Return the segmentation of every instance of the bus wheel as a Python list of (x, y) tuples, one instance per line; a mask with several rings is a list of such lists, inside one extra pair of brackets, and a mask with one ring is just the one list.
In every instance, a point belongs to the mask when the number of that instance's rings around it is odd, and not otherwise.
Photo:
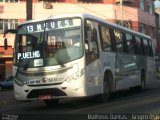
[(103, 94), (100, 95), (100, 102), (104, 103), (105, 102), (109, 101), (110, 99), (110, 94), (111, 94), (109, 82), (105, 80), (103, 86)]
[(50, 100), (44, 100), (45, 104), (49, 107), (52, 107), (58, 104), (59, 103), (59, 99), (54, 99)]

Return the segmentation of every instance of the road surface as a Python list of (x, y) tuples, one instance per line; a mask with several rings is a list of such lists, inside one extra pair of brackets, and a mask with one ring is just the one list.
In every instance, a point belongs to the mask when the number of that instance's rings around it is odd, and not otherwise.
[(1, 116), (0, 116), (2, 120), (51, 120), (49, 119), (56, 120), (61, 120), (92, 119), (103, 119), (122, 120), (126, 119), (137, 120), (160, 119), (160, 80), (156, 80), (155, 83), (152, 84), (150, 88), (149, 88), (143, 92), (130, 91), (128, 90), (118, 92), (112, 95), (110, 102), (104, 103), (100, 103), (94, 102), (94, 98), (87, 98), (73, 99), (61, 100), (59, 104), (53, 107), (48, 107), (41, 101), (24, 102), (20, 102), (15, 100), (13, 95), (13, 91), (1, 91), (0, 94), (0, 112)]

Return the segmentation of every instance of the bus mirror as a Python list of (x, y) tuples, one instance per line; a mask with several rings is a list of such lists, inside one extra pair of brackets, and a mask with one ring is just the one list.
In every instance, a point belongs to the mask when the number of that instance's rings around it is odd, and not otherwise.
[(8, 48), (8, 42), (7, 38), (4, 38), (4, 49), (7, 50)]

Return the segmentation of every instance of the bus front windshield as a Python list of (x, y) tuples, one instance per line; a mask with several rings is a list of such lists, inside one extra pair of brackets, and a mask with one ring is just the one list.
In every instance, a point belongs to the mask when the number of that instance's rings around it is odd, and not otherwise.
[(83, 53), (82, 46), (81, 19), (79, 18), (72, 18), (67, 19), (49, 20), (44, 21), (30, 23), (19, 26), (15, 44), (15, 59), (14, 61), (16, 65), (20, 65), (24, 66), (27, 65), (28, 67), (45, 66), (58, 65), (62, 65), (62, 66), (66, 63), (82, 57)]

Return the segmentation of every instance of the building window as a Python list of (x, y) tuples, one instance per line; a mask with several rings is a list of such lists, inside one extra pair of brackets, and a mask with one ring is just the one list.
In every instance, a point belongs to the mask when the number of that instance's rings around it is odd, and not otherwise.
[(139, 32), (146, 34), (145, 33), (145, 25), (141, 23), (140, 22)]
[(140, 8), (141, 10), (145, 10), (145, 6), (144, 3), (145, 1), (144, 0), (140, 0)]
[(154, 28), (152, 26), (150, 29), (149, 36), (151, 36), (151, 38), (154, 38), (155, 37), (154, 32)]
[(148, 9), (150, 14), (153, 14), (153, 4), (151, 3), (148, 4)]
[(0, 0), (0, 2), (17, 2), (21, 0), (19, 0)]
[(0, 19), (0, 33), (3, 33), (5, 30), (10, 29), (15, 29), (18, 25), (18, 20), (16, 19)]

